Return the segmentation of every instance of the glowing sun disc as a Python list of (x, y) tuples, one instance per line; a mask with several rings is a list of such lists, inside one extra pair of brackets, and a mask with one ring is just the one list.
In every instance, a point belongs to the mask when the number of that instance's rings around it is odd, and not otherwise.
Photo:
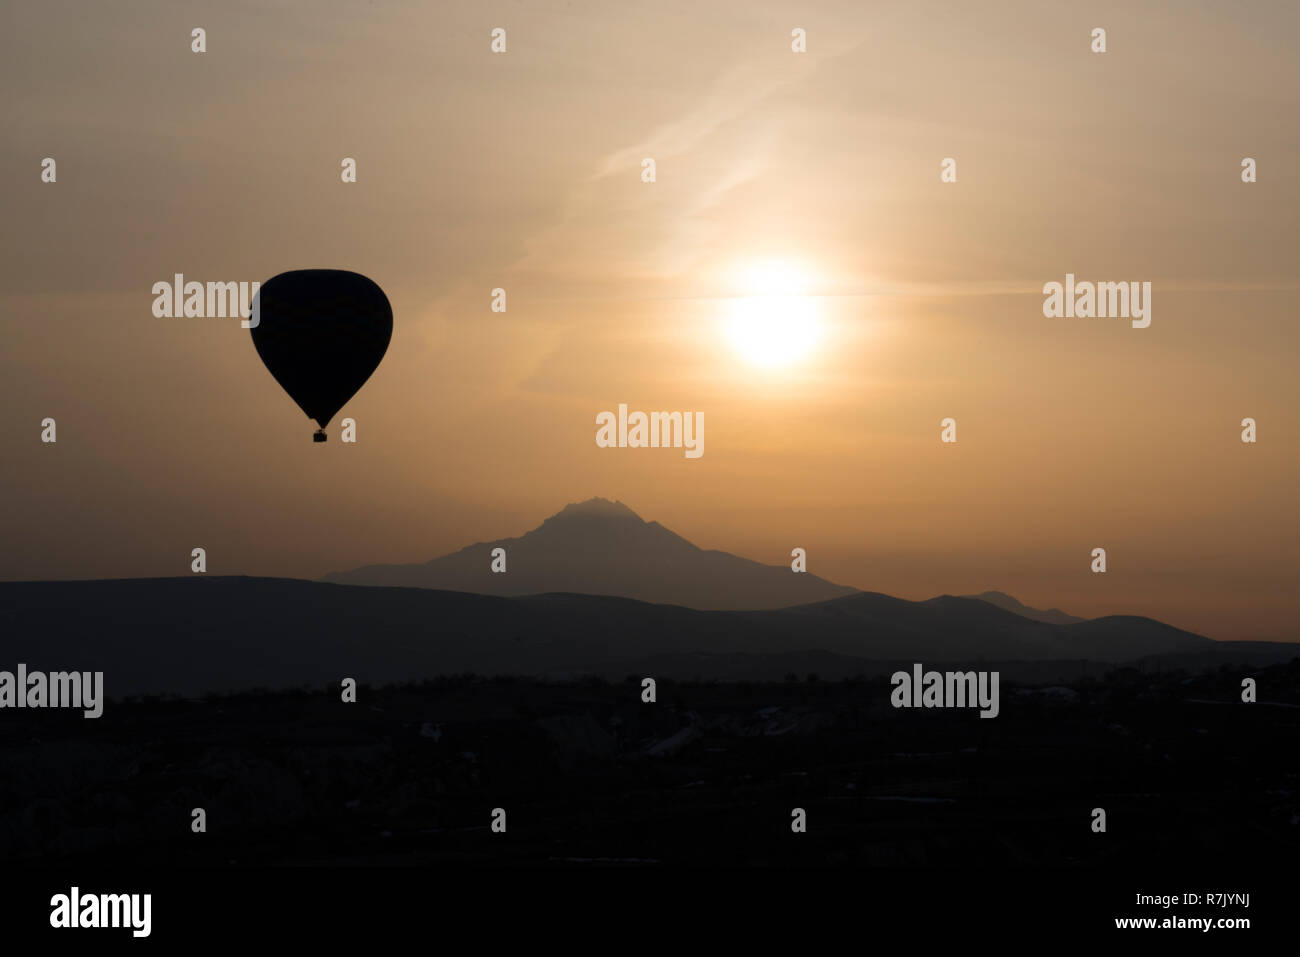
[(745, 275), (745, 291), (755, 293), (728, 300), (725, 325), (727, 340), (740, 357), (755, 365), (769, 368), (789, 365), (804, 358), (812, 352), (821, 337), (815, 300), (801, 292), (805, 285), (798, 273), (790, 268), (779, 266), (752, 266)]

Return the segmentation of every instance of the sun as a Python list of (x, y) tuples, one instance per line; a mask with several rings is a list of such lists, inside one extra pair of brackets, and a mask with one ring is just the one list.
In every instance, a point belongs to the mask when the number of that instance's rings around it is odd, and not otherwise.
[(810, 282), (806, 273), (793, 264), (784, 262), (752, 263), (737, 270), (739, 295), (726, 301), (725, 330), (727, 341), (741, 358), (755, 366), (773, 368), (789, 366), (807, 357), (819, 343), (821, 336), (820, 320), (815, 298), (809, 294)]

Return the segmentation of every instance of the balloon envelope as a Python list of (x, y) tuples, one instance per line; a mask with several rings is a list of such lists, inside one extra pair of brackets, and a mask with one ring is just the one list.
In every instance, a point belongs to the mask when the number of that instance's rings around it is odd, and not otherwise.
[(383, 358), (392, 334), (392, 312), (387, 298), (377, 284), (361, 274), (338, 270), (299, 270), (279, 274), (262, 285), (257, 293), (258, 323), (250, 329), (255, 348), (270, 373), (310, 419), (314, 419), (322, 429), (367, 380)]

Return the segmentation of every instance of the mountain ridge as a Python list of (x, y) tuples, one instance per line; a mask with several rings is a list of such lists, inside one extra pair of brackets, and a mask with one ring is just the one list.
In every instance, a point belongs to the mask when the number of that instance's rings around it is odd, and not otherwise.
[(1065, 613), (1058, 608), (1042, 609), (1033, 608), (1025, 605), (1012, 596), (1000, 591), (990, 590), (978, 594), (961, 596), (985, 601), (1024, 617), (1053, 624), (1069, 624), (1081, 622), (1087, 619)]
[[(768, 565), (718, 549), (703, 549), (658, 522), (647, 521), (621, 501), (596, 497), (567, 505), (521, 536), (476, 543), (422, 563), (369, 565), (325, 575), (320, 581), (338, 584), (432, 588), (508, 597), (559, 592), (627, 597), (656, 604), (670, 604), (702, 610), (760, 610), (782, 608), (853, 594), (856, 590), (807, 573), (793, 573), (788, 565)], [(506, 572), (493, 573), (491, 551), (505, 548)]]
[(1066, 662), (1132, 663), (1155, 655), (1196, 661), (1250, 654), (1274, 660), (1294, 655), (1298, 649), (1259, 646), (1239, 649), (1148, 619), (1117, 615), (1067, 626), (1035, 622), (980, 600), (954, 597), (916, 602), (865, 592), (803, 606), (776, 610), (707, 611), (618, 597), (562, 593), (507, 597), (418, 588), (356, 586), (292, 579), (194, 576), (180, 578), (0, 583), (4, 661), (37, 669), (103, 670), (109, 697), (145, 693), (195, 694), (262, 687), (333, 686), (345, 675), (361, 683), (384, 684), (461, 673), (541, 676), (589, 672), (614, 677), (644, 673), (653, 661), (671, 661), (676, 672), (731, 681), (752, 674), (783, 675), (793, 661), (815, 662), (823, 675), (879, 672), (886, 662), (1030, 662), (1046, 673), (1067, 668)]

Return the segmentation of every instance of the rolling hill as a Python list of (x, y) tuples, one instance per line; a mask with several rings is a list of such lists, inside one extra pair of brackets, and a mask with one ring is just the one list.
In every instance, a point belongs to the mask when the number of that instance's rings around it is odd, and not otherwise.
[[(759, 611), (703, 611), (618, 597), (560, 594), (508, 598), (413, 588), (364, 587), (286, 579), (192, 576), (187, 578), (0, 583), (0, 669), (24, 662), (30, 670), (101, 670), (110, 697), (146, 692), (191, 695), (210, 691), (333, 685), (346, 676), (375, 685), (454, 673), (541, 675), (596, 673), (614, 677), (647, 672), (657, 661), (667, 672), (725, 679), (813, 668), (825, 675), (879, 672), (883, 662), (1066, 661), (1133, 662), (1153, 655), (1195, 657), (1233, 648), (1149, 619), (1113, 616), (1064, 626), (1032, 621), (980, 600), (947, 596), (917, 603), (868, 592), (787, 609)], [(1252, 648), (1256, 656), (1277, 660), (1295, 648)]]

